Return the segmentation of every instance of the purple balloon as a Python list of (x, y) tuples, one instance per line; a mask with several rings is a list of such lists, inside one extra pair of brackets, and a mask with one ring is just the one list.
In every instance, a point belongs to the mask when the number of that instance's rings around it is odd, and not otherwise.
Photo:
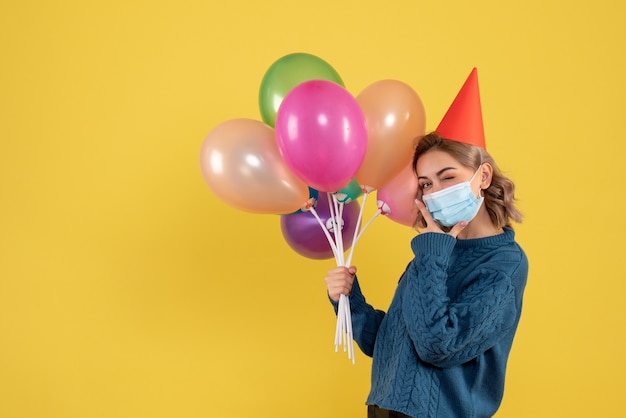
[[(281, 229), (283, 236), (290, 247), (299, 254), (308, 258), (319, 260), (333, 258), (334, 254), (326, 236), (317, 220), (311, 212), (305, 212), (281, 215)], [(343, 222), (342, 234), (344, 250), (348, 250), (351, 245), (360, 209), (360, 203), (356, 200), (344, 205), (342, 218)], [(327, 193), (319, 193), (315, 209), (322, 222), (327, 226), (330, 221), (330, 212)], [(329, 231), (331, 238), (335, 240), (334, 232)]]
[(278, 109), (275, 126), (277, 145), (286, 164), (295, 175), (311, 187), (322, 192), (336, 192), (348, 184), (353, 178), (363, 162), (367, 146), (367, 131), (364, 113), (355, 98), (343, 87), (331, 81), (325, 80), (310, 80), (297, 85), (286, 95)]

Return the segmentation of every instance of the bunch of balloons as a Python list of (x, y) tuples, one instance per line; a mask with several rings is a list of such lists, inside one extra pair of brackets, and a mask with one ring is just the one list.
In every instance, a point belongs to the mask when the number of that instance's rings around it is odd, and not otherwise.
[[(370, 223), (381, 214), (403, 225), (412, 225), (416, 215), (414, 200), (417, 182), (410, 165), (417, 139), (425, 133), (425, 111), (420, 97), (410, 86), (398, 80), (380, 80), (368, 86), (355, 97), (348, 91), (336, 70), (320, 57), (304, 53), (294, 53), (282, 57), (273, 63), (265, 73), (259, 89), (259, 104), (262, 121), (241, 118), (224, 122), (209, 132), (202, 145), (200, 163), (203, 176), (208, 187), (223, 201), (233, 207), (247, 212), (281, 215), (281, 232), (289, 246), (299, 254), (312, 259), (335, 258), (337, 265), (350, 265), (356, 242)], [(350, 357), (354, 361), (348, 301), (345, 297), (340, 299), (340, 311), (335, 341), (336, 348), (342, 339)], [(378, 212), (361, 228), (363, 210), (368, 195), (376, 191)], [(363, 195), (362, 204), (357, 201)]]

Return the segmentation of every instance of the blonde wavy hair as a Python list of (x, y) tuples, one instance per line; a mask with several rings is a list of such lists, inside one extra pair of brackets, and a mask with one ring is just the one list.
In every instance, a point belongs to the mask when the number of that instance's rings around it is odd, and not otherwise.
[[(438, 133), (432, 132), (422, 137), (419, 141), (414, 153), (412, 166), (415, 174), (417, 161), (425, 153), (432, 150), (439, 150), (447, 153), (457, 160), (462, 165), (475, 170), (483, 163), (489, 163), (493, 168), (492, 182), (488, 188), (483, 191), (485, 207), (494, 226), (499, 227), (512, 227), (512, 221), (520, 223), (523, 217), (521, 213), (515, 206), (515, 186), (512, 180), (504, 176), (489, 153), (482, 148), (441, 137)], [(423, 217), (419, 211), (414, 225), (417, 229), (427, 226)], [(422, 200), (422, 190), (418, 187), (415, 198)]]

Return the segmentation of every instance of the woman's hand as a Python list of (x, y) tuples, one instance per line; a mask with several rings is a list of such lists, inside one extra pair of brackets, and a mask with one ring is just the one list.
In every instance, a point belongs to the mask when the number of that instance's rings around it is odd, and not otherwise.
[[(421, 229), (422, 233), (430, 232), (439, 233), (447, 233), (442, 230), (437, 222), (435, 222), (430, 213), (422, 201), (415, 199), (415, 203), (418, 209), (421, 213), (425, 221), (427, 226)], [(468, 222), (462, 221), (452, 227), (448, 234), (456, 238), (461, 231), (467, 226)]]
[(352, 266), (350, 267), (337, 267), (329, 270), (324, 280), (327, 287), (329, 296), (333, 301), (338, 302), (341, 294), (348, 296), (350, 294), (354, 280), (354, 276), (356, 272), (356, 267)]

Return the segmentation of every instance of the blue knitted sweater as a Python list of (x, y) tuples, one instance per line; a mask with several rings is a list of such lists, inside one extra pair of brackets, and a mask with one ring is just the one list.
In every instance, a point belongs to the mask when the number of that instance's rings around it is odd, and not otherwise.
[(375, 309), (367, 303), (356, 278), (349, 297), (350, 301), (354, 339), (365, 354), (373, 357), (371, 390), (366, 403), (420, 418), (434, 417), (465, 418), (491, 417), (499, 407), (503, 396), (506, 363), (520, 317), (523, 293), (528, 273), (528, 263), (525, 253), (515, 241), (513, 229), (506, 228), (502, 234), (480, 239), (458, 240), (446, 234), (432, 233), (419, 234), (411, 240), (411, 246), (415, 256), (403, 274), (387, 313)]

